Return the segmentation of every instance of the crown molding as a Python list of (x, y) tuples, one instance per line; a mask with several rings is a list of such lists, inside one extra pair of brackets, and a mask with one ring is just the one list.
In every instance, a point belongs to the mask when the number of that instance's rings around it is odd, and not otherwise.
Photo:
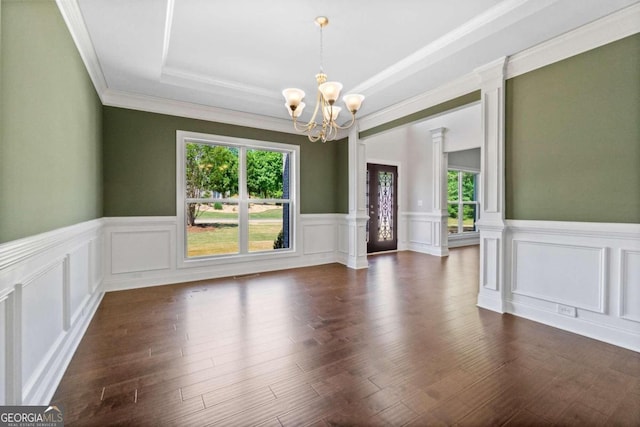
[(80, 9), (77, 0), (56, 0), (56, 3), (82, 59), (89, 76), (100, 99), (104, 102), (103, 95), (108, 87), (106, 80), (86, 26)]
[(102, 98), (104, 106), (110, 106), (137, 110), (203, 120), (241, 126), (294, 134), (298, 134), (293, 128), (291, 121), (287, 120), (224, 109), (220, 108), (150, 96), (107, 89), (103, 94)]
[(511, 78), (568, 58), (640, 32), (640, 2), (628, 7), (542, 43), (513, 55), (509, 59), (506, 71), (506, 79)]

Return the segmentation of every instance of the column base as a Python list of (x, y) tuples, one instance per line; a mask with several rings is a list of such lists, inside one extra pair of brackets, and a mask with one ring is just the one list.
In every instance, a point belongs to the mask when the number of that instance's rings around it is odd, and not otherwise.
[(346, 217), (349, 233), (349, 244), (348, 253), (346, 261), (346, 267), (354, 269), (363, 269), (368, 268), (366, 233), (366, 224), (369, 218), (369, 216), (365, 214), (350, 215)]

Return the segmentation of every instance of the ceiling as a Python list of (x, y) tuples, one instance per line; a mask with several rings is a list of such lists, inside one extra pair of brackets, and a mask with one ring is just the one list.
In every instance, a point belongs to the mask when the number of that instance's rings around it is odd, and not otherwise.
[(300, 87), (314, 100), (315, 77), (320, 65), (320, 29), (314, 23), (315, 16), (326, 15), (331, 22), (324, 32), (324, 70), (331, 79), (344, 83), (344, 92), (362, 93), (366, 97), (359, 116), (366, 116), (464, 75), (489, 62), (521, 51), (637, 2), (630, 0), (404, 0), (393, 2), (378, 0), (313, 0), (76, 0), (107, 89), (114, 91), (194, 104), (279, 119), (288, 119), (281, 91), (287, 87)]

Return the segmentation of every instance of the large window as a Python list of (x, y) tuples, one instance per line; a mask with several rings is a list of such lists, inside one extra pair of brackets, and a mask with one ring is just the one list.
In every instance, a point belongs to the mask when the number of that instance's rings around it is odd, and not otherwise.
[(478, 216), (478, 204), (477, 199), (478, 177), (477, 173), (459, 170), (448, 170), (448, 229), (449, 235), (473, 232), (477, 232), (476, 223)]
[(179, 167), (178, 200), (183, 231), (184, 258), (191, 259), (236, 256), (260, 253), (271, 253), (293, 249), (295, 191), (295, 158), (296, 148), (287, 145), (213, 136), (209, 138), (196, 137), (186, 133), (179, 133), (178, 142)]

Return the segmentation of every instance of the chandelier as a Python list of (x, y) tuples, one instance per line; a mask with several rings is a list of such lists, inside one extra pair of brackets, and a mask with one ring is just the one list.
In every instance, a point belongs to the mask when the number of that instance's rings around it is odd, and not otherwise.
[[(318, 16), (314, 21), (320, 28), (320, 72), (315, 76), (318, 86), (315, 109), (309, 122), (299, 124), (298, 119), (301, 115), (305, 105), (303, 101), (306, 93), (300, 89), (294, 88), (284, 89), (282, 93), (286, 101), (285, 106), (292, 119), (295, 130), (301, 133), (306, 133), (310, 141), (315, 142), (319, 140), (323, 142), (335, 139), (339, 130), (351, 127), (355, 121), (355, 115), (364, 100), (364, 96), (357, 94), (348, 94), (343, 97), (343, 101), (351, 115), (351, 121), (344, 126), (338, 125), (337, 120), (342, 107), (334, 105), (342, 89), (342, 84), (334, 81), (327, 81), (327, 77), (322, 68), (323, 46), (323, 28), (327, 26), (329, 22), (328, 18), (324, 16)], [(317, 114), (321, 113), (322, 123), (316, 123)]]

